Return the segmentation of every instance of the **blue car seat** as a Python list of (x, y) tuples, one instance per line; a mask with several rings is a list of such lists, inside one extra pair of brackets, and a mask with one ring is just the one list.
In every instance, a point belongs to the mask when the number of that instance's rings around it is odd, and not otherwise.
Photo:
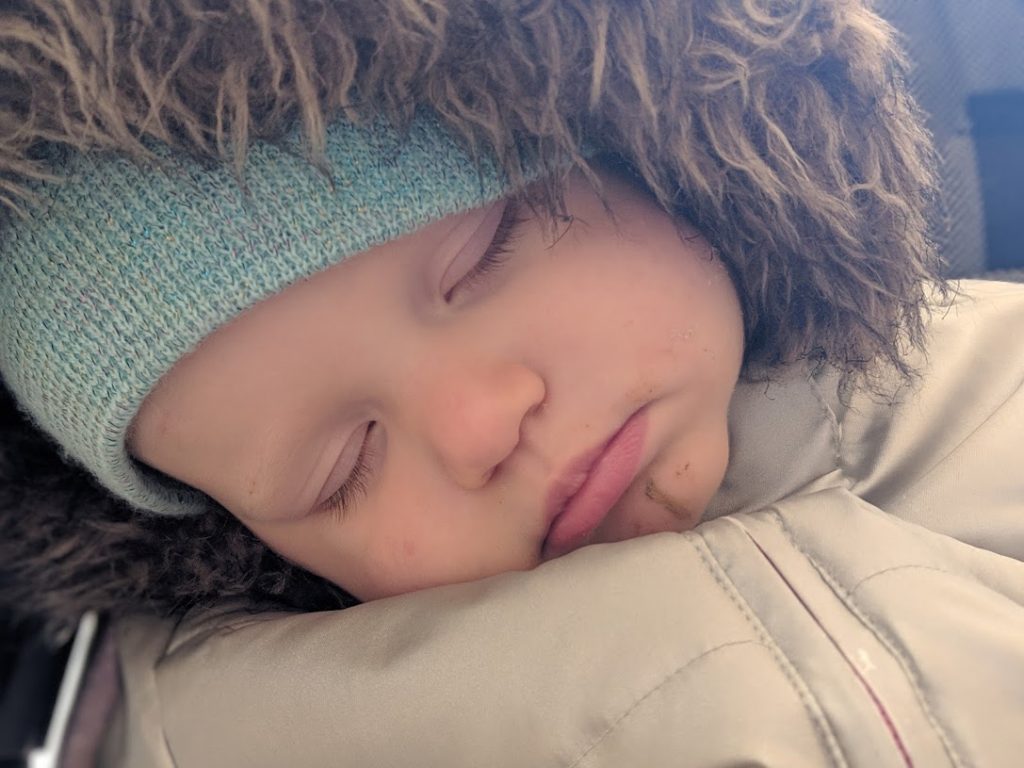
[(1024, 0), (881, 0), (877, 9), (901, 32), (913, 65), (910, 85), (923, 109), (929, 114), (929, 125), (942, 160), (943, 219), (937, 238), (952, 276), (985, 276), (1024, 280)]

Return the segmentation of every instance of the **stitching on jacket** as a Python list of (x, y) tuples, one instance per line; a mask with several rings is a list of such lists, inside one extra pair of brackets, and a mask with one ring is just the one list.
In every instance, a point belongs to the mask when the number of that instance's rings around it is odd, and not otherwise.
[(697, 662), (722, 649), (736, 646), (755, 645), (766, 647), (765, 644), (751, 640), (726, 642), (705, 651), (689, 660), (668, 674), (642, 696), (629, 706), (570, 764), (568, 768), (577, 768), (586, 757), (603, 742), (651, 696)]
[(713, 577), (771, 652), (780, 670), (790, 682), (802, 703), (815, 729), (828, 748), (834, 766), (848, 766), (848, 762), (815, 697), (799, 675), (793, 665), (774, 641), (750, 607), (709, 547), (702, 533), (701, 540), (693, 544), (699, 555)]
[(897, 571), (906, 570), (928, 570), (962, 578), (962, 574), (956, 574), (946, 569), (931, 565), (921, 564), (905, 564), (888, 567), (868, 575), (861, 579), (848, 590), (852, 597), (861, 587), (878, 576)]
[(828, 726), (823, 712), (815, 697), (799, 675), (793, 665), (774, 641), (750, 607), (713, 553), (702, 535), (700, 542), (695, 542), (694, 546), (710, 572), (763, 642), (771, 651), (779, 668), (795, 690), (816, 730), (827, 745), (834, 765), (849, 765), (833, 732)]
[(964, 768), (968, 765), (954, 744), (952, 736), (936, 715), (921, 683), (921, 675), (912, 659), (898, 640), (873, 622), (860, 606), (851, 593), (844, 588), (828, 567), (807, 551), (799, 544), (792, 530), (777, 510), (771, 510), (771, 515), (777, 519), (788, 542), (809, 561), (825, 582), (853, 615), (874, 635), (881, 645), (889, 651), (902, 669), (926, 719), (935, 731), (951, 762), (956, 766)]
[[(761, 640), (759, 645), (766, 648), (775, 660), (778, 669), (789, 682), (801, 703), (814, 729), (826, 746), (833, 768), (850, 768), (837, 740), (829, 727), (818, 703), (809, 689), (742, 597), (701, 535), (700, 541), (691, 541), (701, 560), (715, 581)], [(570, 764), (569, 768), (576, 768), (587, 755), (601, 743), (636, 710), (637, 706), (688, 666), (717, 648), (702, 654), (668, 675), (642, 697), (634, 703)], [(752, 640), (740, 643), (726, 643), (719, 647), (752, 643)]]
[[(966, 578), (982, 586), (995, 592), (1019, 606), (1024, 607), (1024, 601), (1019, 598), (1016, 593), (1007, 595), (1004, 585), (997, 580), (990, 578), (988, 574), (971, 569), (969, 565), (965, 566), (968, 570), (967, 574), (942, 568), (937, 566), (921, 564), (906, 564), (887, 568), (867, 576), (862, 579), (849, 590), (854, 593), (866, 582), (876, 576), (895, 570), (910, 568), (928, 569), (943, 573), (960, 578)], [(959, 543), (963, 543), (967, 546), (973, 546), (959, 540), (954, 540)]]
[[(697, 552), (702, 562), (715, 581), (754, 631), (763, 646), (768, 649), (779, 670), (789, 682), (801, 703), (813, 727), (825, 745), (833, 768), (848, 768), (849, 764), (815, 697), (748, 605), (701, 535), (699, 540), (690, 542)], [(616, 727), (634, 708), (635, 704), (571, 765), (575, 765)]]
[(817, 400), (830, 427), (832, 440), (833, 459), (836, 468), (840, 473), (847, 488), (851, 487), (851, 480), (847, 477), (842, 458), (842, 444), (843, 438), (842, 427), (835, 413), (827, 401), (815, 376), (808, 376), (807, 380), (812, 393)]

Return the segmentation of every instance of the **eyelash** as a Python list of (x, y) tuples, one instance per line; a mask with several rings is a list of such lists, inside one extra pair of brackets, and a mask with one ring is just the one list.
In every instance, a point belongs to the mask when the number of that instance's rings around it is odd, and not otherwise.
[(456, 293), (473, 288), (483, 280), (483, 278), (500, 268), (505, 262), (510, 251), (516, 229), (525, 219), (521, 212), (521, 204), (514, 199), (509, 199), (506, 205), (491, 242), (481, 257), (466, 274), (462, 276), (456, 284), (445, 293), (444, 298), (446, 302), (450, 302)]
[(372, 433), (377, 426), (377, 422), (369, 422), (355, 466), (345, 481), (321, 506), (324, 510), (329, 512), (338, 519), (342, 518), (346, 509), (359, 497), (366, 494), (369, 477), (369, 465), (373, 454), (369, 444)]
[[(472, 268), (445, 294), (445, 300), (450, 301), (456, 291), (466, 290), (475, 286), (486, 276), (502, 266), (510, 250), (515, 230), (524, 220), (519, 202), (509, 200), (498, 224), (491, 242), (485, 252)], [(360, 497), (365, 496), (370, 475), (369, 466), (373, 454), (369, 445), (372, 432), (377, 426), (376, 422), (371, 422), (367, 429), (355, 466), (345, 482), (320, 506), (340, 520), (347, 509)]]

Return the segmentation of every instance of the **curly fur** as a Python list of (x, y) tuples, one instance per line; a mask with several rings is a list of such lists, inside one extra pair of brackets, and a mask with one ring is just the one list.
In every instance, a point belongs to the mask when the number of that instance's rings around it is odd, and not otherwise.
[[(906, 352), (922, 343), (928, 283), (944, 288), (926, 222), (934, 191), (930, 143), (902, 81), (903, 63), (890, 28), (858, 0), (0, 0), (0, 198), (12, 210), (31, 203), (25, 182), (60, 177), (43, 150), (52, 144), (145, 157), (145, 140), (156, 139), (213, 162), (230, 162), (243, 180), (247, 145), (254, 139), (274, 140), (299, 123), (312, 162), (322, 165), (323, 127), (338, 115), (359, 121), (382, 115), (402, 126), (418, 105), (430, 105), (475, 151), (492, 150), (514, 178), (525, 161), (556, 167), (568, 158), (585, 167), (579, 147), (587, 145), (623, 158), (667, 209), (686, 216), (704, 231), (729, 267), (741, 296), (746, 326), (748, 369), (812, 356), (859, 375), (883, 364), (910, 376)], [(297, 595), (310, 578), (273, 557), (227, 517), (184, 523), (135, 518), (56, 462), (46, 442), (19, 425), (3, 435), (2, 576), (30, 586), (3, 590), (10, 603), (27, 600), (53, 615), (68, 616), (85, 603), (170, 611), (220, 593)], [(543, 195), (547, 205), (557, 207), (560, 193), (553, 180)], [(210, 546), (211, 537), (231, 542), (225, 553)]]
[(232, 597), (244, 597), (256, 604), (276, 604), (283, 608), (308, 609), (340, 608), (354, 603), (353, 599), (334, 586), (281, 559), (262, 544), (232, 516), (224, 511), (179, 520), (135, 513), (108, 494), (86, 472), (63, 461), (56, 447), (17, 414), (9, 394), (0, 390), (0, 446), (0, 568), (0, 611), (13, 619), (44, 620), (53, 634), (73, 625), (86, 607), (114, 616), (140, 611), (170, 616)]

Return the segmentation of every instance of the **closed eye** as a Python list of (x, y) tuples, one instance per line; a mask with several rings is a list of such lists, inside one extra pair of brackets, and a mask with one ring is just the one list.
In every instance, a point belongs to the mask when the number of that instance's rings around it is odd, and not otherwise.
[(510, 251), (516, 229), (525, 219), (521, 212), (522, 205), (514, 199), (509, 199), (506, 203), (490, 244), (479, 259), (444, 293), (444, 302), (449, 303), (461, 293), (471, 290), (483, 282), (490, 275), (498, 270), (505, 262)]
[(344, 482), (324, 501), (318, 505), (318, 510), (331, 512), (336, 518), (341, 519), (344, 515), (358, 500), (366, 495), (368, 488), (368, 483), (371, 478), (371, 464), (374, 456), (370, 437), (377, 427), (377, 422), (370, 422), (366, 429), (356, 462)]

